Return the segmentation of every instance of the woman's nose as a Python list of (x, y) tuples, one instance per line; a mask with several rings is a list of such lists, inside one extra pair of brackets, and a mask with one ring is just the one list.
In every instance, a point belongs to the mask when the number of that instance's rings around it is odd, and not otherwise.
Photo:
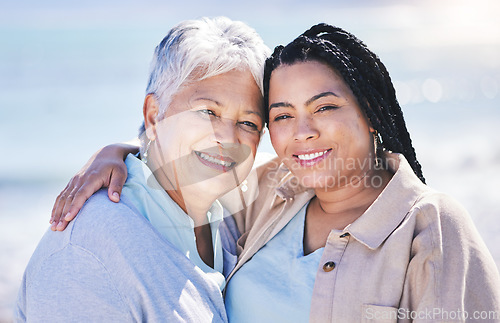
[(220, 119), (212, 123), (214, 134), (214, 139), (217, 143), (217, 144), (222, 146), (225, 144), (230, 144), (237, 143), (238, 141), (236, 128), (236, 124), (234, 120), (230, 119), (218, 118)]
[(297, 117), (296, 130), (295, 128), (294, 139), (296, 141), (304, 141), (316, 138), (319, 136), (319, 131), (316, 127), (311, 117)]

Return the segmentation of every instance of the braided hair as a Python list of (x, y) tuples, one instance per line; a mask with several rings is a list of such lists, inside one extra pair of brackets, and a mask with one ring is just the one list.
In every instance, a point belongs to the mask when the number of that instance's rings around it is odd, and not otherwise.
[[(420, 180), (425, 183), (425, 180), (408, 132), (401, 108), (396, 98), (395, 91), (391, 79), (387, 70), (376, 54), (370, 51), (363, 42), (343, 29), (326, 24), (321, 23), (312, 27), (286, 46), (277, 46), (272, 55), (266, 60), (264, 75), (264, 91), (265, 109), (269, 108), (269, 89), (271, 74), (278, 67), (282, 65), (291, 65), (298, 62), (315, 61), (325, 63), (338, 72), (356, 97), (361, 108), (369, 120), (373, 128), (377, 131), (381, 138), (381, 144), (384, 149), (403, 154)], [(266, 122), (269, 123), (269, 116), (266, 112)]]

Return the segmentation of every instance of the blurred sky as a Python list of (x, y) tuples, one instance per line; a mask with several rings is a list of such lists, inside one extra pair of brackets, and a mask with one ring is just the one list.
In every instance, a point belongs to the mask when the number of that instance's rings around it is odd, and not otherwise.
[[(471, 106), (464, 107), (459, 104), (467, 101), (497, 110), (499, 100), (500, 2), (488, 0), (470, 1), (319, 1), (256, 1), (239, 3), (234, 1), (94, 1), (14, 1), (0, 2), (0, 145), (11, 154), (16, 153), (16, 159), (7, 158), (0, 161), (0, 180), (64, 177), (76, 171), (85, 159), (99, 147), (107, 143), (126, 140), (135, 136), (143, 100), (149, 62), (154, 48), (171, 26), (182, 20), (206, 16), (224, 15), (248, 23), (258, 31), (270, 47), (289, 41), (315, 23), (326, 22), (342, 27), (355, 34), (383, 59), (394, 79), (400, 100), (411, 124), (411, 118), (433, 109), (430, 122), (442, 117), (463, 119), (464, 114), (474, 114)], [(458, 116), (443, 106), (457, 104)], [(421, 109), (423, 103), (434, 103)]]
[[(223, 15), (246, 22), (257, 30), (269, 47), (289, 42), (313, 24), (325, 22), (341, 27), (355, 34), (380, 56), (392, 76), (418, 156), (430, 186), (450, 194), (459, 200), (469, 211), (499, 266), (500, 262), (500, 190), (497, 184), (500, 180), (500, 42), (500, 0), (343, 1), (154, 1), (68, 1), (0, 0), (0, 143), (3, 153), (0, 163), (0, 322), (7, 321), (24, 267), (46, 227), (53, 200), (65, 183), (86, 161), (94, 151), (106, 144), (128, 140), (136, 135), (140, 121), (149, 64), (154, 48), (173, 25), (184, 19)], [(272, 151), (269, 143), (264, 139), (261, 150)]]

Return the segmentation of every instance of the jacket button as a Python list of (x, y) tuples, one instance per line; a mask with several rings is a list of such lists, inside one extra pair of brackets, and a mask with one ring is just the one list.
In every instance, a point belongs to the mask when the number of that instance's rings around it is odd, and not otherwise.
[(335, 268), (336, 264), (334, 262), (330, 261), (324, 264), (323, 269), (325, 272), (329, 272), (333, 270)]

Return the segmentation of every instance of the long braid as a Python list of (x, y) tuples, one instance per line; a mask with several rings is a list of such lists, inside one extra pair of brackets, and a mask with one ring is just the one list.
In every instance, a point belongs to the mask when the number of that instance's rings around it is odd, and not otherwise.
[(269, 104), (269, 84), (272, 71), (281, 65), (290, 65), (296, 62), (315, 60), (323, 62), (327, 64), (342, 75), (343, 79), (350, 88), (357, 99), (361, 108), (365, 113), (373, 128), (377, 130), (382, 139), (382, 145), (385, 149), (403, 154), (408, 161), (416, 175), (425, 183), (420, 164), (417, 159), (406, 125), (401, 108), (396, 98), (395, 91), (388, 71), (377, 55), (370, 51), (364, 43), (348, 32), (336, 27), (321, 23), (312, 27), (285, 47), (281, 46), (276, 47), (271, 57), (266, 61), (264, 77), (264, 97), (267, 108)]

